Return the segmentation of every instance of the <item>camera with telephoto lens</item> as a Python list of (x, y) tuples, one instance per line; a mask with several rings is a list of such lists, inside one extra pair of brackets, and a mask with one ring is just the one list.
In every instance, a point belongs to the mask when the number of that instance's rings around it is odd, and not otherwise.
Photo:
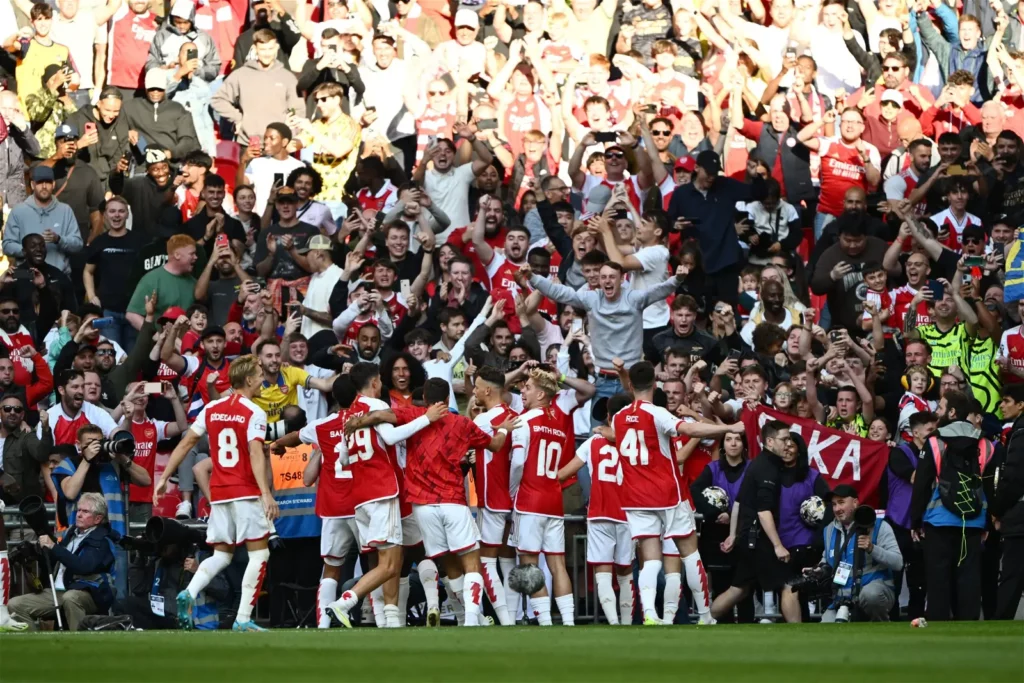
[(100, 441), (99, 453), (90, 461), (95, 464), (101, 464), (113, 462), (116, 456), (125, 456), (132, 460), (135, 454), (135, 441), (134, 437), (130, 432), (116, 432), (112, 437)]
[(827, 562), (822, 562), (799, 577), (788, 583), (792, 591), (800, 593), (802, 600), (813, 600), (819, 598), (831, 597), (832, 592), (833, 569)]

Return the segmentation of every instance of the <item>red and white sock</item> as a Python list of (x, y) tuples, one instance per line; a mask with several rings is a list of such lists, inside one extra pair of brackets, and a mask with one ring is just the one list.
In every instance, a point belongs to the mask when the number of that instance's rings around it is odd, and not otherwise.
[(632, 625), (635, 602), (635, 594), (632, 574), (617, 576), (619, 591), (619, 623), (622, 625)]
[(465, 625), (466, 620), (465, 607), (463, 603), (464, 576), (456, 579), (443, 579), (448, 599), (451, 606), (456, 616), (458, 626)]
[(642, 608), (645, 618), (649, 617), (654, 619), (658, 618), (655, 605), (658, 581), (658, 577), (662, 568), (662, 561), (649, 560), (644, 562), (639, 574), (639, 590)]
[(359, 598), (353, 591), (349, 590), (344, 592), (339, 599), (332, 604), (347, 613), (358, 604)]
[(599, 603), (606, 619), (609, 625), (619, 625), (619, 617), (616, 607), (616, 600), (612, 582), (612, 574), (609, 572), (601, 572), (594, 575), (596, 584)]
[(663, 602), (664, 609), (663, 620), (666, 624), (673, 624), (680, 603), (682, 588), (682, 578), (680, 573), (665, 573), (665, 584)]
[(699, 615), (709, 615), (711, 606), (710, 597), (709, 580), (699, 552), (695, 552), (683, 559), (687, 583), (693, 596), (697, 611)]
[[(234, 554), (220, 551), (214, 551), (212, 555), (201, 562), (196, 572), (191, 579), (187, 589), (193, 600), (197, 599), (200, 592), (222, 571), (228, 567), (231, 562)], [(252, 554), (250, 552), (250, 565), (251, 561)]]
[(574, 626), (574, 595), (570, 594), (555, 597), (555, 603), (558, 609), (563, 626)]
[(522, 595), (510, 587), (509, 582), (509, 577), (512, 569), (516, 566), (517, 562), (516, 558), (503, 557), (499, 557), (498, 561), (502, 576), (504, 577), (503, 582), (505, 592), (506, 606), (508, 610), (510, 620), (513, 625), (516, 623), (523, 605)]
[(514, 624), (514, 620), (510, 616), (506, 601), (504, 586), (498, 573), (498, 558), (488, 557), (482, 557), (481, 560), (483, 581), (486, 594), (497, 615), (499, 623), (504, 626)]
[(418, 573), (425, 595), (428, 610), (439, 608), (438, 573), (437, 567), (433, 560), (425, 559), (418, 564), (417, 569)]
[(399, 579), (398, 612), (398, 618), (400, 626), (407, 626), (407, 612), (410, 587), (408, 575)]
[(548, 595), (543, 597), (529, 597), (529, 603), (533, 615), (541, 626), (552, 626), (551, 613), (551, 600)]
[(463, 602), (465, 610), (465, 626), (476, 626), (480, 625), (483, 613), (482, 607), (484, 588), (484, 582), (481, 574), (475, 572), (471, 572), (464, 575), (464, 587), (462, 592)]
[(329, 578), (322, 578), (320, 581), (317, 596), (317, 628), (326, 629), (330, 627), (331, 617), (327, 609), (328, 605), (335, 601), (337, 597), (337, 591), (338, 585), (337, 580)]
[(9, 600), (10, 586), (10, 567), (7, 549), (0, 551), (0, 623), (6, 623), (10, 618), (7, 605)]
[(240, 603), (235, 622), (244, 623), (251, 621), (252, 612), (256, 604), (261, 586), (265, 577), (270, 554), (268, 549), (249, 551), (249, 560), (242, 578)]

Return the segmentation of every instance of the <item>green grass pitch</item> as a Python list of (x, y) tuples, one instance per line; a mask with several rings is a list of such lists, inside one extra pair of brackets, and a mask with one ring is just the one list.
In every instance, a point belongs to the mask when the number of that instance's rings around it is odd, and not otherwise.
[(16, 634), (0, 636), (0, 682), (16, 683), (24, 681), (98, 683), (169, 681), (294, 683), (299, 681), (366, 682), (539, 681), (636, 682), (671, 681), (813, 681), (967, 683), (987, 681), (1024, 682), (1024, 622), (937, 624), (918, 630), (905, 624), (798, 625), (794, 626), (639, 627), (513, 628), (441, 629), (409, 628), (392, 632), (366, 628), (350, 631), (280, 630), (253, 634), (156, 632), (134, 633)]

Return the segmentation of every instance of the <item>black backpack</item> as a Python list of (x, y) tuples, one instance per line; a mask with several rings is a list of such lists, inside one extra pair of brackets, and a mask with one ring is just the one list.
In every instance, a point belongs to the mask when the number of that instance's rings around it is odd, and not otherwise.
[(930, 442), (936, 469), (936, 484), (941, 502), (948, 511), (965, 520), (976, 519), (984, 510), (984, 496), (982, 480), (982, 473), (993, 453), (992, 443), (984, 438), (976, 440), (961, 438), (954, 439), (950, 445), (932, 436)]

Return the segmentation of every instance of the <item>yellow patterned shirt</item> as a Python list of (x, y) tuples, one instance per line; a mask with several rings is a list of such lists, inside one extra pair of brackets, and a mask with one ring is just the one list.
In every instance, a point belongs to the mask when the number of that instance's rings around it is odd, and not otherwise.
[[(299, 136), (303, 146), (312, 150), (314, 156), (312, 166), (323, 177), (323, 188), (316, 198), (321, 201), (339, 201), (343, 198), (345, 184), (354, 170), (358, 156), (361, 134), (360, 125), (348, 115), (342, 114), (337, 120), (329, 124), (321, 119), (311, 123), (311, 132), (304, 132)], [(352, 141), (351, 151), (343, 157), (337, 157), (328, 153), (326, 149), (337, 145), (324, 145), (325, 141), (337, 142), (343, 140)]]

